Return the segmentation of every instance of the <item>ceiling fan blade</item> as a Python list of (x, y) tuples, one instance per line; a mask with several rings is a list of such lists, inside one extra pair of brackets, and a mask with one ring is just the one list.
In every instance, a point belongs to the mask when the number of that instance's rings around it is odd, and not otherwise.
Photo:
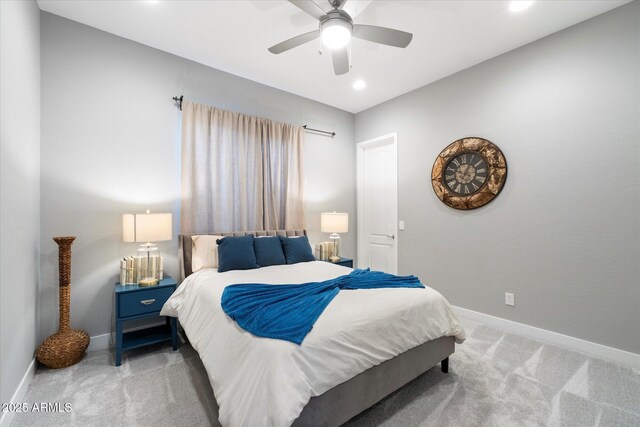
[(352, 36), (358, 38), (374, 42), (391, 46), (403, 48), (407, 47), (413, 38), (413, 34), (406, 32), (384, 27), (365, 25), (354, 25)]
[(369, 7), (373, 0), (352, 0), (342, 4), (342, 9), (352, 17), (350, 18), (355, 18), (361, 13), (368, 7)]
[(349, 72), (350, 68), (349, 54), (348, 47), (345, 47), (341, 49), (335, 49), (332, 51), (332, 55), (334, 71), (336, 75), (341, 75), (345, 74)]
[(318, 38), (320, 33), (318, 29), (310, 32), (296, 36), (275, 45), (267, 49), (272, 53), (275, 54), (279, 54), (286, 51)]
[(327, 13), (319, 6), (314, 2), (310, 0), (287, 0), (292, 4), (315, 18), (319, 21)]

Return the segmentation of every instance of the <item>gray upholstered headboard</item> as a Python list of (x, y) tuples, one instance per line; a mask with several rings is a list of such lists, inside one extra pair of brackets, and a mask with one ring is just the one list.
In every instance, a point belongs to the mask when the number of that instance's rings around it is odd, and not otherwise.
[(180, 274), (179, 283), (191, 274), (192, 274), (191, 264), (192, 256), (192, 240), (190, 236), (206, 234), (211, 235), (234, 236), (254, 235), (255, 236), (276, 236), (280, 235), (285, 236), (306, 236), (307, 234), (306, 230), (302, 229), (298, 229), (296, 230), (279, 230), (257, 231), (242, 231), (214, 233), (203, 233), (181, 234), (179, 236), (179, 252), (178, 256), (179, 260)]

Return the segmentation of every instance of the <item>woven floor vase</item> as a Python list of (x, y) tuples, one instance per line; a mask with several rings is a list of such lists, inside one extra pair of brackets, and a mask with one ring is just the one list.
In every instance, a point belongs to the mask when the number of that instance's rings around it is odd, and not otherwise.
[(70, 303), (71, 249), (75, 236), (57, 237), (53, 239), (59, 246), (59, 310), (60, 310), (58, 331), (44, 340), (36, 352), (37, 360), (52, 369), (64, 368), (78, 363), (84, 356), (90, 340), (88, 333), (84, 331), (70, 329)]

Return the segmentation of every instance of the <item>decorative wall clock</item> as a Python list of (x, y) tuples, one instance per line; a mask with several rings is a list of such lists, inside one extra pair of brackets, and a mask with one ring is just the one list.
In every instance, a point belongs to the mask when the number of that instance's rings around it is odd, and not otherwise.
[(485, 205), (491, 201), (498, 195), (505, 183), (507, 174), (507, 166), (505, 157), (499, 148), (488, 140), (480, 138), (463, 138), (452, 143), (445, 148), (436, 159), (433, 166), (431, 177), (433, 189), (440, 200), (452, 208), (463, 210), (474, 209)]

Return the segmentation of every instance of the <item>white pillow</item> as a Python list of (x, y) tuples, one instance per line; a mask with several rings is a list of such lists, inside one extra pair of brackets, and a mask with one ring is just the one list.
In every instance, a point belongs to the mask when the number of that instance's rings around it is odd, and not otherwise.
[(208, 268), (218, 268), (218, 247), (216, 240), (225, 237), (218, 235), (195, 235), (191, 237), (193, 246), (192, 249), (192, 257), (191, 266), (194, 273), (200, 270)]

